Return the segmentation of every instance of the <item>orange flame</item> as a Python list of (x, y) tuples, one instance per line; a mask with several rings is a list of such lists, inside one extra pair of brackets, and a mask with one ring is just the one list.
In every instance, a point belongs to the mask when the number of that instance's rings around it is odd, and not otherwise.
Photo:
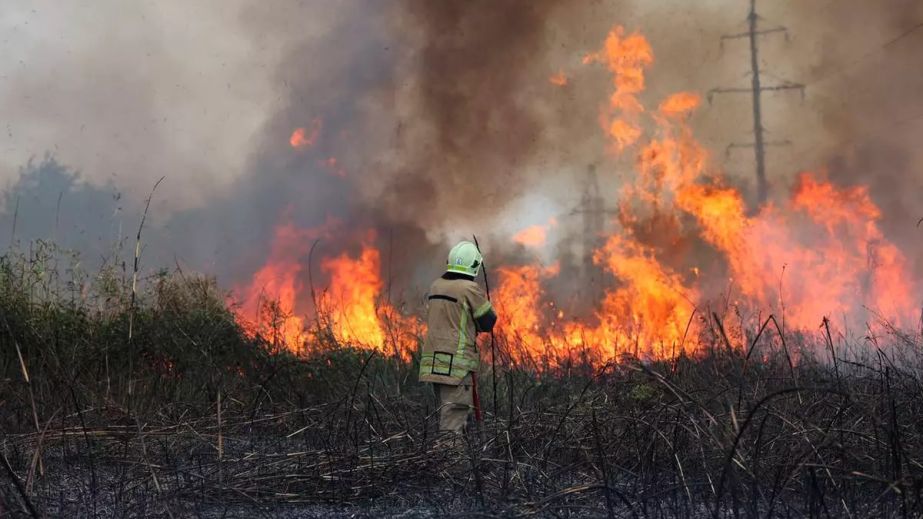
[(608, 34), (603, 49), (584, 58), (584, 63), (603, 62), (612, 73), (614, 90), (609, 99), (608, 111), (602, 112), (600, 122), (603, 128), (613, 140), (618, 152), (624, 151), (628, 146), (632, 145), (640, 138), (642, 131), (638, 123), (638, 116), (645, 110), (637, 97), (645, 88), (644, 71), (653, 61), (653, 52), (646, 39), (637, 33), (625, 37), (623, 27), (617, 27)]
[(322, 127), (322, 121), (319, 117), (313, 120), (309, 133), (306, 128), (302, 127), (296, 128), (292, 133), (289, 140), (291, 147), (295, 149), (312, 147), (315, 143), (318, 137)]
[(237, 288), (242, 297), (241, 305), (237, 310), (238, 320), (251, 335), (261, 335), (268, 338), (273, 345), (287, 347), (294, 351), (301, 350), (307, 337), (305, 330), (305, 320), (298, 312), (304, 309), (298, 306), (299, 298), (304, 288), (301, 279), (303, 257), (308, 251), (311, 241), (319, 235), (319, 231), (309, 230), (302, 230), (289, 223), (285, 223), (276, 228), (268, 262), (256, 272), (248, 286)]
[(327, 320), (327, 325), (338, 342), (383, 351), (392, 351), (408, 361), (414, 350), (418, 336), (423, 330), (414, 318), (404, 316), (389, 304), (381, 300), (381, 293), (384, 286), (380, 276), (381, 266), (380, 251), (368, 243), (363, 243), (361, 253), (354, 258), (345, 253), (333, 258), (324, 259), (321, 263), (321, 270), (330, 276), (330, 285), (320, 300), (320, 315)]
[(906, 313), (914, 306), (910, 283), (898, 281), (908, 273), (908, 265), (900, 251), (885, 239), (875, 223), (880, 214), (863, 187), (839, 188), (811, 173), (802, 173), (787, 205), (779, 209), (769, 206), (752, 218), (744, 217), (742, 197), (733, 189), (691, 185), (680, 194), (680, 205), (696, 217), (703, 229), (703, 237), (724, 253), (735, 281), (751, 305), (781, 311), (784, 304), (785, 320), (797, 329), (810, 329), (817, 326), (824, 316), (844, 316), (854, 319), (865, 319), (863, 305), (899, 322), (906, 321)]
[(556, 268), (544, 269), (534, 264), (516, 267), (501, 266), (497, 271), (500, 281), (500, 287), (495, 296), (495, 303), (499, 313), (505, 317), (500, 323), (500, 331), (505, 332), (508, 337), (515, 337), (523, 354), (538, 356), (543, 355), (544, 335), (543, 319), (539, 310), (542, 294), (541, 279), (556, 272)]
[[(341, 344), (394, 352), (407, 360), (422, 329), (416, 319), (403, 315), (389, 304), (381, 301), (380, 252), (366, 242), (357, 258), (345, 253), (320, 260), (320, 269), (330, 282), (324, 291), (312, 296), (306, 292), (302, 276), (307, 253), (316, 238), (326, 233), (327, 229), (300, 230), (289, 222), (277, 227), (269, 261), (255, 273), (249, 285), (242, 288), (243, 298), (237, 318), (252, 335), (260, 335), (295, 352), (310, 351), (313, 345), (307, 342), (323, 342), (325, 336)], [(308, 314), (317, 325), (317, 330), (306, 330)], [(312, 297), (316, 297), (317, 309), (313, 308)]]
[(511, 237), (514, 242), (524, 246), (536, 248), (541, 247), (546, 244), (547, 238), (548, 230), (556, 226), (557, 222), (555, 218), (550, 218), (547, 224), (543, 225), (539, 224), (530, 226), (519, 231)]
[(365, 245), (357, 258), (353, 258), (344, 253), (334, 258), (323, 259), (320, 269), (330, 275), (331, 283), (320, 304), (326, 313), (335, 336), (345, 343), (355, 343), (380, 349), (384, 343), (384, 333), (377, 314), (376, 301), (383, 284), (379, 278), (380, 256), (378, 250)]
[[(587, 57), (585, 63), (603, 62), (613, 75), (614, 91), (600, 115), (603, 128), (618, 153), (637, 145), (637, 177), (622, 189), (619, 218), (624, 228), (595, 252), (594, 259), (611, 277), (590, 323), (579, 319), (564, 320), (560, 310), (555, 318), (543, 314), (546, 295), (542, 286), (553, 274), (532, 266), (499, 269), (498, 308), (507, 321), (501, 328), (523, 358), (566, 358), (582, 347), (593, 358), (610, 358), (626, 353), (646, 358), (670, 358), (699, 351), (701, 332), (711, 325), (710, 316), (694, 319), (697, 309), (713, 306), (709, 298), (718, 295), (701, 284), (716, 281), (713, 274), (703, 276), (699, 265), (686, 265), (669, 244), (682, 240), (701, 240), (720, 252), (736, 293), (732, 307), (753, 314), (766, 310), (776, 313), (790, 329), (814, 331), (825, 315), (868, 320), (867, 308), (898, 322), (906, 321), (915, 305), (916, 286), (908, 281), (908, 264), (899, 249), (887, 241), (875, 222), (881, 215), (863, 187), (838, 187), (809, 172), (800, 176), (789, 201), (780, 207), (767, 205), (756, 216), (748, 216), (741, 192), (726, 186), (720, 175), (708, 172), (708, 153), (695, 139), (686, 121), (702, 101), (697, 93), (681, 92), (667, 96), (650, 117), (655, 126), (651, 136), (645, 136), (641, 116), (646, 112), (638, 97), (644, 88), (644, 69), (653, 62), (653, 55), (643, 35), (630, 35), (618, 26), (610, 34), (603, 50)], [(633, 230), (664, 220), (671, 235), (642, 238)], [(542, 242), (541, 225), (518, 232), (513, 240)], [(723, 330), (736, 347), (743, 344), (743, 331)]]
[(513, 241), (519, 244), (529, 247), (540, 247), (545, 244), (547, 236), (547, 230), (545, 226), (539, 225), (533, 225), (520, 231), (513, 236)]
[(553, 85), (559, 87), (565, 87), (568, 83), (568, 77), (562, 72), (558, 72), (549, 77), (549, 82)]
[[(651, 47), (644, 36), (615, 27), (601, 50), (586, 57), (583, 62), (603, 64), (612, 76), (612, 93), (598, 115), (603, 131), (616, 153), (634, 153), (636, 175), (617, 192), (619, 231), (607, 237), (591, 257), (604, 278), (587, 282), (600, 289), (591, 311), (570, 315), (555, 305), (549, 287), (562, 274), (560, 265), (504, 265), (492, 271), (499, 279), (494, 302), (500, 317), (498, 333), (514, 359), (548, 367), (579, 354), (597, 362), (627, 354), (652, 360), (701, 353), (715, 319), (735, 316), (740, 326), (721, 328), (733, 347), (744, 347), (749, 317), (772, 312), (790, 329), (812, 334), (824, 317), (870, 320), (882, 315), (898, 324), (909, 324), (921, 289), (910, 274), (910, 263), (878, 226), (881, 213), (864, 186), (842, 187), (829, 182), (823, 174), (801, 173), (787, 198), (748, 214), (744, 196), (710, 166), (708, 153), (694, 137), (689, 120), (702, 101), (698, 94), (683, 91), (666, 96), (649, 112), (641, 101), (647, 68), (655, 62)], [(395, 353), (408, 360), (423, 330), (419, 321), (398, 311), (382, 297), (381, 255), (367, 235), (357, 256), (343, 253), (321, 259), (321, 273), (328, 279), (314, 318), (337, 342)], [(283, 318), (282, 343), (296, 350), (311, 338), (299, 313), (314, 309), (301, 281), (306, 244), (320, 231), (301, 231), (287, 224), (278, 227), (269, 260), (247, 287), (241, 315), (259, 314), (255, 301), (266, 295), (276, 299)], [(531, 226), (512, 235), (513, 242), (529, 247), (544, 246), (552, 222)], [(552, 84), (567, 84), (562, 73), (551, 78)], [(316, 132), (309, 138), (302, 133), (297, 142), (314, 142)], [(325, 164), (335, 170), (335, 158)]]

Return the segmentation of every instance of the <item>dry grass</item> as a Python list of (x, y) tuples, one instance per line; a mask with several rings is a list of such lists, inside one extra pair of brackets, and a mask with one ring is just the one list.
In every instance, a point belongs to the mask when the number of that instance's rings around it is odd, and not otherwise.
[[(481, 425), (482, 442), (448, 449), (433, 438), (433, 401), (429, 389), (416, 383), (415, 367), (397, 359), (333, 344), (299, 359), (242, 333), (212, 282), (172, 273), (148, 278), (136, 304), (130, 303), (130, 276), (112, 268), (86, 279), (73, 272), (65, 282), (50, 265), (53, 254), (0, 261), (0, 424), (5, 432), (0, 447), (0, 508), (11, 515), (86, 516), (323, 516), (335, 513), (418, 516), (659, 517), (913, 517), (923, 515), (923, 433), (919, 343), (896, 332), (850, 344), (834, 337), (814, 358), (804, 337), (781, 338), (773, 326), (752, 334), (750, 352), (726, 348), (722, 340), (704, 357), (651, 364), (628, 359), (602, 367), (576, 362), (540, 373), (507, 364), (497, 375), (496, 400), (489, 384), (482, 384), (485, 420)], [(126, 348), (129, 325), (137, 358), (131, 359)]]

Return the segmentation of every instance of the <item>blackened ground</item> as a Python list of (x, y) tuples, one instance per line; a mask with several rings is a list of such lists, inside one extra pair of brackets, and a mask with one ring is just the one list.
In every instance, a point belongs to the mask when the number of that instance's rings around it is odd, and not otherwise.
[[(116, 407), (41, 408), (40, 433), (30, 432), (29, 408), (22, 410), (20, 433), (5, 436), (3, 451), (33, 507), (50, 516), (97, 517), (350, 517), (523, 516), (556, 517), (682, 517), (705, 515), (760, 517), (809, 516), (914, 516), (921, 513), (921, 392), (916, 371), (895, 366), (839, 363), (838, 371), (806, 362), (791, 367), (786, 361), (746, 364), (741, 356), (718, 355), (694, 361), (680, 359), (675, 365), (626, 363), (596, 370), (581, 366), (542, 377), (520, 370), (506, 372), (499, 382), (498, 414), (494, 415), (490, 384), (485, 384), (486, 419), (481, 450), (435, 438), (423, 423), (432, 411), (427, 394), (412, 385), (388, 385), (411, 372), (398, 362), (367, 363), (367, 354), (355, 351), (353, 366), (337, 364), (348, 355), (312, 358), (333, 376), (359, 365), (360, 376), (342, 381), (350, 390), (322, 395), (329, 402), (300, 405), (293, 401), (251, 398), (248, 402), (226, 394), (220, 426), (214, 404), (196, 410), (170, 401), (141, 420)], [(2, 494), (6, 511), (25, 510), (25, 500), (11, 484)]]
[(702, 322), (709, 334), (698, 339), (710, 346), (699, 357), (649, 363), (627, 358), (608, 364), (585, 361), (578, 350), (570, 362), (537, 370), (548, 358), (512, 364), (503, 355), (516, 341), (500, 339), (496, 378), (486, 362), (480, 375), (485, 420), (476, 446), (434, 438), (432, 390), (416, 382), (415, 362), (335, 343), (318, 322), (308, 353), (298, 356), (280, 350), (271, 337), (250, 337), (240, 329), (214, 284), (180, 275), (150, 278), (133, 306), (126, 279), (106, 270), (98, 275), (98, 294), (75, 296), (53, 274), (0, 258), (0, 499), (1, 515), (67, 517), (455, 517), (917, 517), (923, 515), (923, 392), (919, 335), (906, 335), (879, 323), (860, 340), (784, 334), (771, 320), (763, 330), (736, 330), (746, 343), (732, 344), (717, 322)]

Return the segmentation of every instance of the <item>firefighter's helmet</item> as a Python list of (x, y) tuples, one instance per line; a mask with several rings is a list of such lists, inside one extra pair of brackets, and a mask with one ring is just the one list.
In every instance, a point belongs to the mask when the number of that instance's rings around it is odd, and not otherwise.
[(475, 244), (468, 241), (461, 241), (451, 249), (447, 261), (447, 272), (453, 272), (465, 274), (474, 277), (478, 275), (483, 259), (481, 254)]

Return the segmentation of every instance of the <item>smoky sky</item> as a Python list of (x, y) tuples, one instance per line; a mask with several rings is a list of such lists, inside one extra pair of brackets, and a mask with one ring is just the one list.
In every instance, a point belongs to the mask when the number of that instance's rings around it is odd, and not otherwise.
[[(167, 177), (152, 202), (145, 252), (148, 265), (177, 264), (239, 282), (265, 261), (275, 226), (285, 220), (306, 228), (336, 223), (339, 232), (322, 245), (328, 253), (355, 247), (356, 237), (371, 228), (395, 265), (416, 265), (442, 253), (445, 243), (477, 232), (498, 251), (513, 230), (560, 215), (564, 232), (588, 165), (599, 164), (601, 187), (615, 199), (616, 185), (631, 178), (631, 160), (611, 161), (599, 128), (598, 114), (611, 86), (607, 70), (581, 64), (582, 56), (598, 49), (615, 23), (647, 35), (656, 56), (643, 100), (652, 105), (673, 91), (749, 85), (747, 45), (719, 38), (745, 29), (748, 2), (501, 0), (288, 1), (272, 3), (237, 0), (221, 4), (221, 15), (168, 2), (158, 7), (106, 2), (51, 14), (52, 4), (13, 3), (0, 10), (0, 20), (11, 35), (3, 47), (11, 57), (0, 79), (0, 103), (8, 113), (6, 191), (0, 228), (11, 228), (11, 201), (20, 198), (17, 235), (24, 240), (80, 229), (89, 244), (111, 239), (114, 228), (135, 226), (151, 187), (161, 175)], [(761, 24), (768, 28), (784, 24), (790, 31), (760, 39), (765, 83), (804, 82), (806, 96), (766, 93), (764, 108), (768, 139), (790, 143), (770, 150), (767, 164), (775, 195), (782, 195), (798, 170), (824, 168), (839, 182), (868, 184), (884, 212), (887, 232), (912, 248), (915, 201), (922, 185), (921, 114), (923, 31), (911, 29), (923, 20), (920, 3), (908, 0), (761, 2)], [(728, 143), (752, 141), (749, 98), (721, 95), (698, 111), (691, 121), (697, 136), (712, 152), (713, 168), (725, 170), (744, 189), (752, 187), (752, 157), (745, 149), (724, 153)], [(293, 129), (318, 124), (314, 144), (295, 150), (288, 143)], [(67, 219), (48, 216), (63, 191)], [(109, 44), (99, 33), (102, 26), (120, 28)], [(569, 79), (565, 86), (552, 85), (548, 77), (561, 73)], [(52, 163), (59, 176), (36, 175)], [(117, 211), (111, 207), (112, 193), (121, 193)]]
[[(545, 77), (551, 73), (540, 56), (547, 54), (549, 22), (564, 3), (560, 0), (514, 1), (431, 2), (424, 0), (406, 0), (402, 9), (408, 13), (406, 22), (421, 34), (413, 44), (419, 45), (418, 58), (411, 66), (415, 74), (417, 105), (399, 122), (406, 125), (422, 121), (430, 130), (423, 147), (412, 135), (398, 141), (405, 157), (387, 200), (389, 208), (405, 217), (419, 218), (423, 222), (437, 220), (442, 214), (474, 213), (486, 210), (520, 192), (523, 167), (529, 165), (542, 148), (552, 146), (547, 129), (558, 127), (553, 117), (545, 117), (536, 110), (541, 101), (534, 99), (535, 83), (549, 91)], [(410, 215), (404, 202), (410, 196), (424, 203), (414, 205)]]
[[(556, 92), (548, 82), (550, 68), (536, 56), (546, 55), (549, 42), (547, 26), (560, 2), (547, 0), (538, 2), (404, 2), (396, 4), (354, 2), (355, 16), (341, 16), (328, 34), (293, 47), (276, 72), (288, 92), (280, 110), (268, 122), (266, 136), (248, 163), (253, 173), (242, 178), (222, 209), (212, 206), (184, 214), (172, 225), (198, 235), (221, 226), (229, 230), (220, 239), (216, 256), (239, 261), (243, 272), (265, 258), (253, 239), (266, 244), (273, 227), (284, 217), (305, 228), (335, 222), (352, 231), (371, 230), (395, 252), (388, 254), (396, 264), (412, 266), (441, 247), (437, 233), (451, 222), (468, 232), (476, 232), (508, 201), (530, 189), (527, 167), (555, 153), (554, 132), (561, 128), (553, 116), (540, 110)], [(287, 136), (296, 127), (310, 127), (318, 120), (318, 139), (307, 149), (291, 149)], [(356, 241), (347, 231), (342, 244), (327, 241), (331, 251)], [(591, 124), (584, 134), (596, 133)], [(337, 168), (326, 165), (335, 158)]]

